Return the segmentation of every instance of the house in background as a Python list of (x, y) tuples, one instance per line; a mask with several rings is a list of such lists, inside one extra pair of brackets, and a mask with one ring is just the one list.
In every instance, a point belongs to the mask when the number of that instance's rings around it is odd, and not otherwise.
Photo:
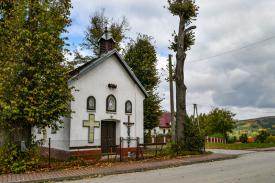
[(170, 134), (171, 130), (171, 113), (169, 112), (163, 112), (160, 118), (159, 125), (159, 126), (154, 128), (152, 131), (152, 135), (166, 135)]
[[(84, 153), (99, 154), (108, 152), (111, 147), (119, 146), (121, 137), (125, 139), (132, 139), (139, 138), (141, 143), (143, 143), (144, 125), (143, 118), (143, 101), (148, 94), (135, 75), (121, 56), (114, 48), (115, 42), (111, 34), (106, 31), (99, 41), (100, 53), (100, 57), (84, 64), (71, 72), (71, 78), (68, 82), (69, 87), (74, 87), (72, 93), (75, 99), (69, 104), (73, 112), (70, 119), (64, 119), (64, 125), (57, 131), (50, 129), (38, 130), (40, 129), (33, 129), (37, 140), (51, 138), (52, 156), (64, 158), (77, 153)], [(126, 153), (136, 148), (136, 141), (123, 141), (122, 148)]]

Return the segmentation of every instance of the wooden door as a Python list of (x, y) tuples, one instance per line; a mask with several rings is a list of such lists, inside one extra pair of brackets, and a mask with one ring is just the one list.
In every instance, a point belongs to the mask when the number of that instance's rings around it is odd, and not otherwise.
[(113, 152), (117, 149), (115, 147), (116, 143), (116, 123), (114, 122), (110, 122), (102, 121), (101, 126), (101, 149), (102, 153)]

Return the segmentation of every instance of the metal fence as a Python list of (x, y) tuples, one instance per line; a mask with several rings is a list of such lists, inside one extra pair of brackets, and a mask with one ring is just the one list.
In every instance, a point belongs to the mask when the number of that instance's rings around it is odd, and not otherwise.
[[(40, 151), (43, 166), (49, 168), (59, 166), (59, 165), (63, 167), (68, 164), (82, 164), (86, 165), (95, 164), (101, 162), (127, 161), (132, 160), (142, 160), (148, 158), (156, 157), (163, 154), (166, 144), (170, 141), (170, 137), (160, 136), (162, 137), (154, 137), (145, 139), (141, 138), (124, 138), (122, 137), (114, 139), (96, 139), (92, 142), (88, 142), (87, 140), (63, 140), (51, 139), (51, 138), (39, 140), (37, 139), (39, 143), (37, 143)], [(23, 141), (19, 144), (22, 151), (28, 150), (28, 145)]]
[(40, 144), (41, 155), (48, 160), (48, 167), (51, 168), (52, 164), (57, 162), (80, 161), (89, 164), (101, 162), (127, 161), (132, 160), (139, 160), (158, 156), (165, 146), (167, 144), (163, 142), (153, 142), (149, 143), (140, 138), (123, 138), (121, 137), (115, 140), (115, 144), (111, 143), (114, 142), (106, 138), (106, 142), (110, 142), (103, 145), (99, 145), (102, 140), (95, 140), (93, 144), (91, 145), (85, 141), (78, 140), (74, 141), (60, 140), (56, 140), (49, 138), (41, 143)]

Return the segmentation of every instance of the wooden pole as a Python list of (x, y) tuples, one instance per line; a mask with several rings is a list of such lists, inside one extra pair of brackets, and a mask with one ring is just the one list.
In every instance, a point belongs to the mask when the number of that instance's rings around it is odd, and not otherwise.
[(169, 54), (169, 60), (168, 58), (169, 63), (168, 68), (169, 66), (169, 77), (170, 93), (170, 107), (171, 117), (170, 115), (171, 119), (171, 124), (172, 130), (171, 128), (172, 134), (172, 141), (175, 142), (176, 142), (176, 124), (174, 118), (174, 96), (173, 81), (173, 77), (172, 60), (172, 56), (173, 55)]

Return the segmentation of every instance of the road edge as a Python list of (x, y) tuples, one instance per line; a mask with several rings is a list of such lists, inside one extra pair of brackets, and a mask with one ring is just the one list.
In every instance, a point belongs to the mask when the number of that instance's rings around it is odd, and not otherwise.
[(29, 183), (34, 182), (38, 183), (43, 182), (69, 181), (85, 179), (90, 178), (94, 178), (112, 175), (127, 174), (129, 173), (142, 172), (154, 170), (169, 168), (184, 166), (195, 164), (212, 162), (217, 161), (221, 161), (226, 160), (235, 159), (239, 157), (239, 155), (224, 155), (223, 157), (211, 158), (213, 159), (200, 160), (185, 162), (181, 162), (174, 164), (176, 163), (166, 165), (162, 165), (154, 167), (139, 167), (127, 170), (115, 170), (111, 172), (99, 173), (94, 173), (83, 175), (71, 176), (61, 177), (42, 179), (38, 180), (22, 181), (22, 180), (19, 182), (25, 183)]

